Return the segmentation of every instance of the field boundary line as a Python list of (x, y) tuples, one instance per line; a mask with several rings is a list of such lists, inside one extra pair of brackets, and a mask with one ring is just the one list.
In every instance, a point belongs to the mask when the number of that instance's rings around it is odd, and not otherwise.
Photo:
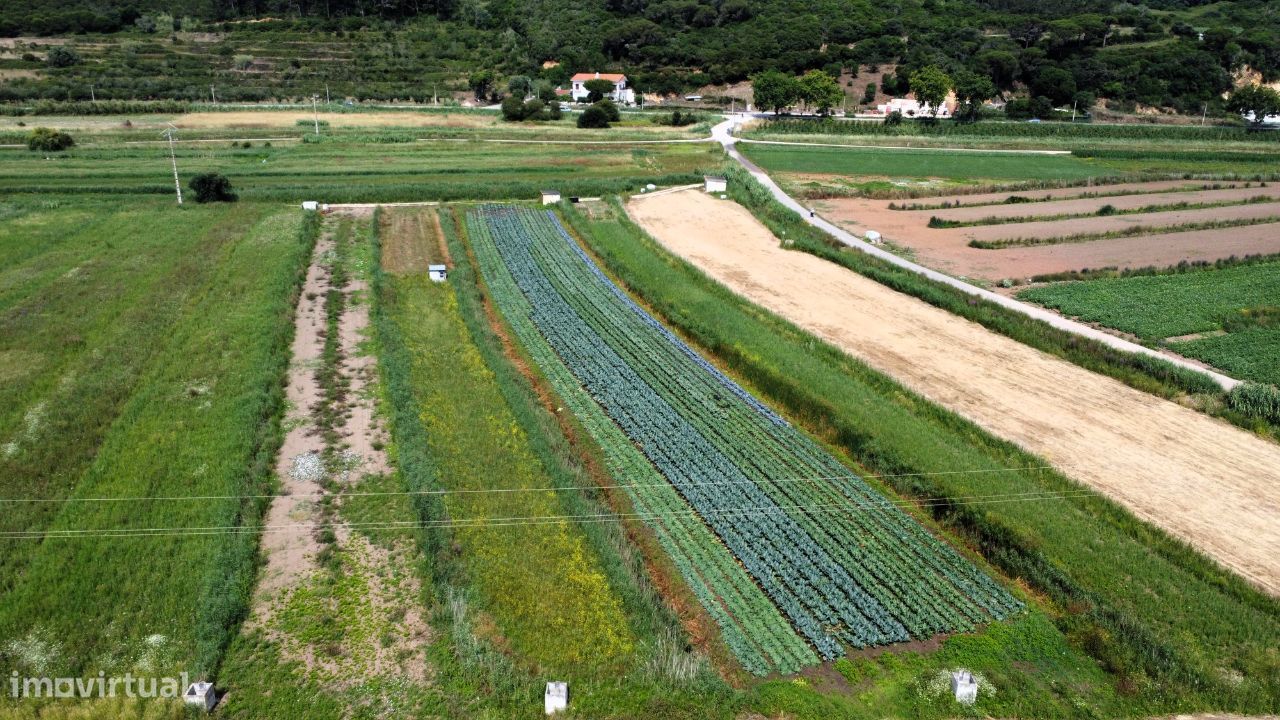
[(1207, 376), (1228, 392), (1239, 385), (1240, 381), (1219, 372), (1207, 369), (1183, 358), (1167, 355), (1151, 348), (1123, 339), (1041, 308), (1035, 307), (971, 284), (905, 259), (861, 239), (821, 217), (788, 195), (765, 171), (745, 157), (734, 145), (742, 140), (732, 135), (742, 116), (726, 116), (726, 120), (713, 128), (713, 135), (724, 148), (726, 153), (769, 190), (774, 199), (800, 216), (804, 222), (823, 231), (842, 244), (937, 282), (1048, 324), (1052, 327), (1099, 342), (1116, 350), (1153, 357)]

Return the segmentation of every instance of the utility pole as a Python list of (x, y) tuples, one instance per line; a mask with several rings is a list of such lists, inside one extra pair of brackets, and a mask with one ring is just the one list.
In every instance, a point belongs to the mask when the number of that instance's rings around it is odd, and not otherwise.
[(215, 86), (212, 83), (210, 86), (211, 98), (211, 102), (215, 104), (217, 103)]
[(1072, 123), (1074, 123), (1076, 119), (1078, 101), (1074, 101), (1073, 106)]
[(316, 105), (318, 99), (317, 95), (313, 94), (313, 109), (314, 121), (315, 135), (319, 135), (318, 115), (318, 111)]
[(330, 92), (329, 85), (326, 81), (325, 90), (326, 88), (326, 105), (329, 105), (331, 103), (330, 96)]
[(432, 102), (433, 106), (438, 105), (437, 86), (433, 83), (433, 100)]
[(90, 84), (91, 98), (91, 102), (96, 103), (96, 98), (94, 89), (94, 85)]
[(1201, 126), (1205, 125), (1207, 118), (1207, 103), (1205, 103), (1203, 108)]
[(182, 205), (183, 202), (180, 182), (178, 172), (176, 165), (176, 157), (174, 149), (174, 136), (177, 128), (170, 123), (169, 128), (162, 134), (168, 139), (177, 198), (178, 205)]

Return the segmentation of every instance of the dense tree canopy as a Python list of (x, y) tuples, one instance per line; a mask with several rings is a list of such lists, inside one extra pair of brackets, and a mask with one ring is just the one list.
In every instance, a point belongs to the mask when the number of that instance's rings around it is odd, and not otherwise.
[[(186, 27), (247, 33), (303, 32), (341, 40), (344, 33), (372, 29), (384, 34), (387, 62), (460, 63), (494, 75), (472, 77), (475, 95), (490, 98), (514, 75), (563, 83), (566, 70), (622, 70), (646, 92), (678, 92), (705, 84), (737, 81), (771, 69), (795, 78), (816, 69), (834, 76), (855, 67), (893, 65), (879, 83), (886, 93), (900, 94), (913, 74), (931, 65), (954, 78), (986, 77), (997, 91), (1040, 98), (1062, 107), (1099, 97), (1122, 103), (1157, 105), (1198, 112), (1205, 103), (1219, 109), (1235, 74), (1247, 69), (1270, 81), (1280, 79), (1280, 16), (1271, 0), (1229, 0), (1208, 4), (1199, 0), (1075, 0), (1051, 3), (1013, 0), (32, 0), (0, 7), (0, 34), (72, 35), (85, 32), (126, 32), (133, 38), (153, 37)], [(63, 98), (88, 88), (61, 86)], [(65, 74), (84, 72), (83, 65), (56, 69)], [(558, 69), (542, 69), (546, 60), (559, 61)], [(239, 19), (273, 18), (250, 24)]]

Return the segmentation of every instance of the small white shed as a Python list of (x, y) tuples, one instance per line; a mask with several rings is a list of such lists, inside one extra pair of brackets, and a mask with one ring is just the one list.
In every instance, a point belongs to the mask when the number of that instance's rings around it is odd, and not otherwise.
[(951, 686), (955, 699), (962, 704), (971, 705), (976, 702), (978, 689), (977, 681), (970, 671), (964, 669), (952, 672)]
[(873, 244), (880, 244), (882, 240), (881, 233), (873, 230), (868, 230), (864, 235), (865, 240)]
[(704, 176), (705, 191), (709, 193), (721, 193), (727, 191), (727, 182), (726, 178), (718, 176)]
[(308, 211), (316, 211), (319, 209), (319, 205), (318, 201), (302, 201), (302, 209)]
[(440, 264), (431, 264), (428, 269), (429, 271), (429, 279), (435, 282), (445, 282), (447, 279), (447, 269), (446, 265)]
[(195, 682), (190, 685), (184, 694), (184, 700), (186, 704), (190, 706), (201, 707), (207, 712), (212, 711), (217, 702), (217, 695), (212, 683), (206, 682)]
[(549, 716), (557, 712), (562, 711), (567, 709), (568, 699), (568, 683), (564, 682), (552, 681), (547, 683), (544, 698), (544, 706), (545, 714)]
[(555, 190), (543, 190), (541, 193), (541, 200), (543, 205), (555, 204), (561, 202), (561, 195), (559, 191)]

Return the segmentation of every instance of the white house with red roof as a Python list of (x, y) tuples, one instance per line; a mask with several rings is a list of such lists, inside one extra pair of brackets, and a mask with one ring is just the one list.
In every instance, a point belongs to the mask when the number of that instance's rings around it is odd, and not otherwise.
[(615, 102), (626, 105), (633, 105), (635, 101), (635, 95), (633, 90), (627, 87), (627, 77), (623, 74), (604, 73), (596, 72), (594, 73), (577, 73), (570, 78), (571, 86), (569, 93), (572, 100), (576, 102), (582, 102), (586, 100), (590, 91), (585, 87), (585, 83), (592, 80), (606, 80), (614, 84), (614, 91), (608, 95)]

